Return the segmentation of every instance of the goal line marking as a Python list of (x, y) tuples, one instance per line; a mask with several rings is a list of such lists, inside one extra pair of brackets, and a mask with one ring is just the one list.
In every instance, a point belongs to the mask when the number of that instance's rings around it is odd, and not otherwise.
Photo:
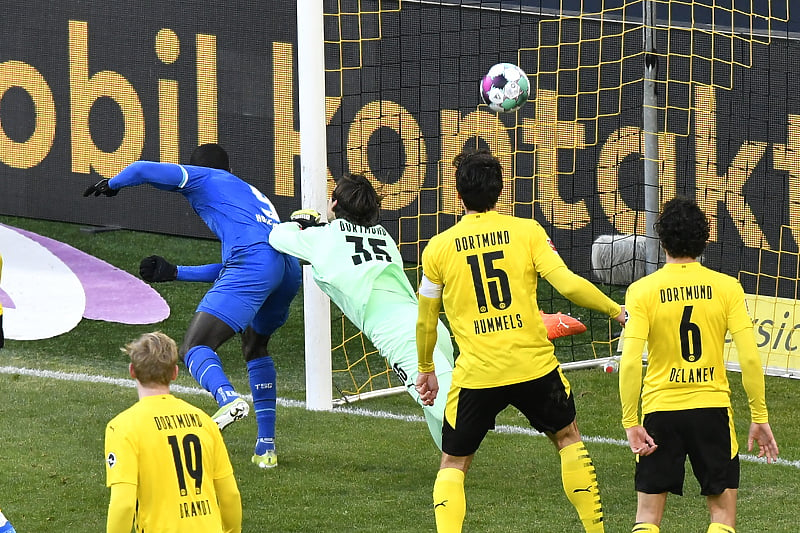
[[(32, 377), (88, 383), (108, 384), (128, 388), (135, 388), (135, 381), (131, 379), (113, 378), (106, 376), (8, 366), (0, 366), (0, 374), (14, 374)], [(348, 406), (346, 407), (336, 407), (331, 411), (361, 416), (410, 422), (425, 422), (424, 417), (417, 415), (403, 415), (380, 410), (374, 410)], [(517, 434), (544, 437), (542, 433), (538, 432), (532, 428), (508, 425), (496, 425), (495, 433), (508, 434)], [(625, 440), (602, 437), (582, 435), (582, 440), (585, 442), (618, 445), (616, 446), (627, 447), (629, 443)], [(209, 392), (197, 387), (190, 387), (173, 383), (170, 388), (172, 392), (190, 395), (199, 395), (212, 396)], [(277, 398), (277, 404), (283, 407), (300, 408), (305, 408), (305, 402), (283, 398)], [(765, 459), (751, 454), (739, 453), (740, 459), (745, 461), (757, 463), (766, 463)], [(800, 469), (800, 460), (790, 461), (779, 457), (774, 463)], [(252, 402), (251, 394), (241, 396)]]

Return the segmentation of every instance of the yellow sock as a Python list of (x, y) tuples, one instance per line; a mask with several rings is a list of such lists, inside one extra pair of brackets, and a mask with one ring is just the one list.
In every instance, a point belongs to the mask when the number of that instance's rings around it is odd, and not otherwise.
[(660, 533), (660, 529), (658, 525), (647, 523), (636, 523), (632, 529), (632, 533)]
[(604, 533), (603, 513), (599, 489), (595, 469), (585, 445), (581, 441), (562, 448), (559, 452), (561, 458), (562, 484), (567, 497), (576, 509), (587, 533)]
[(719, 523), (711, 523), (707, 529), (707, 533), (735, 533), (735, 528)]
[(465, 472), (455, 468), (447, 468), (439, 470), (434, 486), (433, 494), (435, 519), (438, 533), (461, 533), (466, 510), (466, 502), (464, 488)]

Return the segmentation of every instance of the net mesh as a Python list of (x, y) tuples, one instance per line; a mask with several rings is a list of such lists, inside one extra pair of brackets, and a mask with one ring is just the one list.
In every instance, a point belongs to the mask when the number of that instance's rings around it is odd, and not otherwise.
[[(798, 230), (800, 223), (800, 101), (796, 68), (800, 51), (789, 12), (789, 1), (755, 2), (735, 0), (645, 1), (405, 1), (329, 0), (325, 2), (325, 40), (329, 189), (342, 172), (364, 172), (385, 198), (382, 222), (398, 242), (414, 287), (421, 276), (419, 256), (430, 237), (454, 224), (461, 211), (454, 185), (453, 157), (467, 147), (489, 147), (503, 164), (506, 180), (497, 211), (539, 220), (572, 270), (594, 281), (617, 301), (622, 301), (626, 284), (645, 272), (644, 258), (634, 237), (647, 234), (646, 194), (643, 182), (647, 136), (643, 117), (648, 109), (655, 111), (657, 205), (679, 193), (695, 197), (712, 220), (711, 242), (703, 261), (711, 267), (738, 277), (762, 311), (776, 298), (796, 299)], [(334, 310), (334, 380), (342, 395), (356, 394), (397, 384), (383, 359), (338, 310)], [(618, 332), (604, 316), (574, 306), (543, 282), (537, 297), (545, 313), (568, 312), (587, 324), (587, 333), (555, 340), (557, 354), (565, 364), (614, 355)], [(480, 103), (477, 84), (492, 64), (513, 62), (527, 72), (530, 82), (530, 101), (517, 112), (496, 114)], [(592, 256), (600, 241), (613, 244), (612, 257), (597, 265)], [(795, 321), (792, 306), (780, 341), (792, 348)], [(797, 362), (791, 356), (769, 355), (768, 365), (784, 368)], [(654, 100), (644, 100), (646, 82), (654, 84)], [(775, 306), (762, 313), (762, 321), (779, 312)], [(777, 329), (768, 335), (775, 345)]]

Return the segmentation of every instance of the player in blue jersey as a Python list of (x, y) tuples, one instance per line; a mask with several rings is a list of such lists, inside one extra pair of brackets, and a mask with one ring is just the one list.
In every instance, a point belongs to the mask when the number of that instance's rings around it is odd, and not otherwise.
[[(442, 424), (446, 400), (444, 396), (431, 406), (423, 406), (415, 387), (417, 364), (415, 337), (417, 313), (417, 296), (404, 272), (402, 258), (395, 242), (379, 221), (381, 199), (366, 177), (360, 174), (344, 176), (338, 180), (328, 205), (328, 218), (332, 223), (319, 225), (319, 214), (310, 210), (296, 211), (291, 218), (301, 225), (288, 222), (277, 226), (270, 235), (270, 243), (277, 249), (294, 255), (311, 264), (316, 283), (358, 328), (362, 330), (401, 379), (412, 397), (421, 406), (431, 434), (437, 446), (441, 448)], [(449, 386), (453, 365), (453, 349), (448, 330), (438, 321), (439, 335), (434, 352), (438, 380)]]
[(235, 390), (223, 370), (217, 348), (237, 333), (241, 333), (243, 354), (246, 360), (258, 429), (253, 462), (261, 468), (276, 467), (275, 435), (276, 371), (267, 347), (271, 334), (287, 321), (290, 304), (301, 284), (299, 260), (274, 249), (269, 243), (269, 234), (280, 221), (271, 201), (256, 188), (231, 174), (227, 152), (218, 144), (204, 144), (194, 149), (188, 165), (142, 161), (132, 163), (111, 179), (103, 179), (86, 190), (83, 196), (114, 196), (123, 188), (147, 183), (159, 189), (181, 193), (221, 242), (222, 263), (194, 266), (177, 266), (158, 256), (151, 256), (142, 260), (139, 273), (145, 281), (155, 282), (176, 280), (214, 282), (200, 302), (186, 332), (179, 352), (190, 373), (203, 387), (214, 395), (220, 408), (212, 417), (221, 429), (249, 414), (249, 405)]

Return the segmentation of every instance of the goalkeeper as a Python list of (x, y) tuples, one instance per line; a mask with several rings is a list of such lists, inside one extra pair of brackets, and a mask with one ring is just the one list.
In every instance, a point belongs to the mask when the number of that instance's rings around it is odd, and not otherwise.
[(295, 258), (278, 252), (268, 244), (268, 234), (280, 220), (270, 200), (255, 188), (232, 174), (227, 153), (221, 146), (212, 143), (201, 145), (192, 152), (189, 165), (143, 161), (133, 162), (110, 180), (104, 179), (87, 189), (83, 196), (115, 196), (121, 188), (148, 183), (159, 189), (181, 193), (221, 242), (222, 263), (197, 266), (177, 266), (158, 256), (145, 257), (140, 266), (140, 274), (145, 281), (156, 282), (176, 280), (214, 282), (200, 302), (185, 334), (180, 350), (180, 355), (192, 376), (216, 399), (219, 409), (212, 417), (221, 429), (249, 414), (249, 404), (234, 389), (223, 369), (217, 349), (237, 333), (241, 333), (243, 354), (246, 361), (258, 431), (252, 462), (262, 468), (275, 467), (277, 463), (275, 444), (276, 371), (267, 347), (271, 334), (287, 321), (290, 304), (299, 289), (301, 278), (299, 263)]
[[(316, 283), (344, 313), (350, 321), (362, 330), (404, 383), (407, 391), (421, 406), (432, 437), (440, 449), (445, 399), (444, 395), (431, 406), (423, 406), (415, 387), (417, 364), (415, 337), (418, 301), (415, 292), (404, 272), (402, 259), (396, 244), (385, 228), (379, 224), (381, 198), (363, 174), (346, 175), (338, 180), (328, 204), (328, 224), (320, 224), (319, 214), (311, 210), (295, 211), (291, 222), (280, 224), (270, 233), (270, 244), (278, 250), (295, 256), (311, 264)], [(438, 380), (449, 387), (453, 365), (453, 349), (448, 331), (440, 320), (438, 340), (434, 354)]]

